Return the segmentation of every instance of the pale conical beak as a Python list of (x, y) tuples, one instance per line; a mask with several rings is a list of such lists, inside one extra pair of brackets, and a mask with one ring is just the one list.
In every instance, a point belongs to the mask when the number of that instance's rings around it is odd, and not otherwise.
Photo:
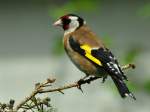
[(52, 25), (57, 26), (62, 26), (62, 22), (61, 19), (58, 20)]

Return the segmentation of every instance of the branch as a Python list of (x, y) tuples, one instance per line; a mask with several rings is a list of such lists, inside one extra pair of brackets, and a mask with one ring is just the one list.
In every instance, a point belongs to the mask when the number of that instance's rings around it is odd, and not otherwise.
[[(45, 90), (41, 91), (39, 91), (39, 93), (43, 93), (52, 92), (59, 91), (59, 92), (63, 90), (75, 87), (78, 87), (79, 86), (78, 81), (72, 84), (69, 84), (65, 86), (52, 89)], [(96, 80), (97, 79), (101, 77), (90, 77), (90, 78), (86, 80), (81, 82), (80, 84), (82, 85), (88, 83), (88, 84), (92, 81)], [(127, 64), (129, 65), (122, 66), (122, 70), (126, 70), (130, 68), (134, 69), (135, 67), (135, 65), (133, 64)]]
[[(31, 98), (35, 98), (36, 95), (39, 94), (53, 92), (59, 92), (63, 94), (65, 93), (61, 92), (66, 89), (77, 87), (79, 87), (81, 85), (85, 84), (89, 83), (88, 84), (92, 81), (96, 80), (97, 79), (101, 77), (91, 77), (88, 79), (80, 82), (80, 85), (79, 85), (78, 81), (71, 84), (66, 85), (61, 87), (55, 88), (47, 88), (53, 85), (52, 84), (57, 80), (55, 79), (48, 78), (46, 81), (47, 82), (41, 83), (37, 83), (35, 86), (35, 90), (28, 96), (22, 101), (14, 108), (14, 112), (16, 112), (20, 109), (23, 109), (25, 105), (26, 104), (31, 100), (33, 99)], [(135, 65), (133, 64), (127, 64), (129, 65), (122, 66), (122, 70), (126, 70), (130, 68), (134, 69), (135, 67)], [(40, 103), (35, 102), (38, 104)], [(31, 106), (34, 107), (36, 106)]]
[(137, 67), (133, 64), (128, 64), (121, 67), (121, 68), (123, 71), (129, 69), (130, 68), (135, 69)]

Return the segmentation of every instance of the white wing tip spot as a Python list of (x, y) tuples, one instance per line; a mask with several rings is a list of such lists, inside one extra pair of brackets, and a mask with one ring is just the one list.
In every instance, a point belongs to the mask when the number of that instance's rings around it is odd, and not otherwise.
[(130, 95), (127, 93), (125, 93), (125, 96), (128, 97)]

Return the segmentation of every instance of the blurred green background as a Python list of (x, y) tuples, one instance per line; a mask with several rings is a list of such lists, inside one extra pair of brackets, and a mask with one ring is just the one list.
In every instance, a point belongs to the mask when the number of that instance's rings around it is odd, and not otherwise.
[(71, 0), (4, 0), (0, 0), (0, 91), (0, 101), (6, 102), (11, 98), (16, 99), (18, 102), (31, 92), (36, 82), (43, 81), (49, 76), (53, 76), (57, 78), (57, 86), (75, 81), (84, 76), (71, 62), (65, 53), (63, 49), (62, 41), (63, 31), (52, 26), (53, 22), (61, 16), (68, 13), (74, 13), (83, 17), (94, 32), (102, 38), (108, 47), (109, 47), (119, 60), (122, 65), (129, 63), (135, 63), (137, 67), (133, 70), (125, 71), (129, 79), (127, 83), (129, 87), (136, 97), (138, 101), (133, 101), (131, 98), (121, 99), (113, 83), (110, 78), (103, 84), (98, 80), (89, 85), (83, 86), (84, 94), (76, 89), (65, 90), (66, 95), (54, 94), (48, 94), (52, 99), (53, 106), (57, 108), (58, 112), (64, 112), (68, 111), (75, 112), (109, 112), (107, 111), (116, 112), (150, 112), (150, 68), (149, 70), (150, 62), (150, 9), (150, 0)]

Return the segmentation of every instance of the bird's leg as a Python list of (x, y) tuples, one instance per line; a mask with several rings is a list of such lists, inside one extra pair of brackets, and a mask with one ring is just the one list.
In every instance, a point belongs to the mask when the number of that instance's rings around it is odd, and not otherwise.
[(104, 77), (103, 75), (102, 83), (104, 83), (106, 81), (107, 77), (107, 75), (105, 75)]
[(78, 81), (79, 84), (80, 82), (80, 84), (86, 81), (84, 80), (88, 77), (90, 76), (87, 75), (85, 76)]
[(89, 75), (85, 81), (85, 83), (86, 81), (89, 85), (91, 81), (98, 78), (97, 76), (91, 75), (90, 76)]

